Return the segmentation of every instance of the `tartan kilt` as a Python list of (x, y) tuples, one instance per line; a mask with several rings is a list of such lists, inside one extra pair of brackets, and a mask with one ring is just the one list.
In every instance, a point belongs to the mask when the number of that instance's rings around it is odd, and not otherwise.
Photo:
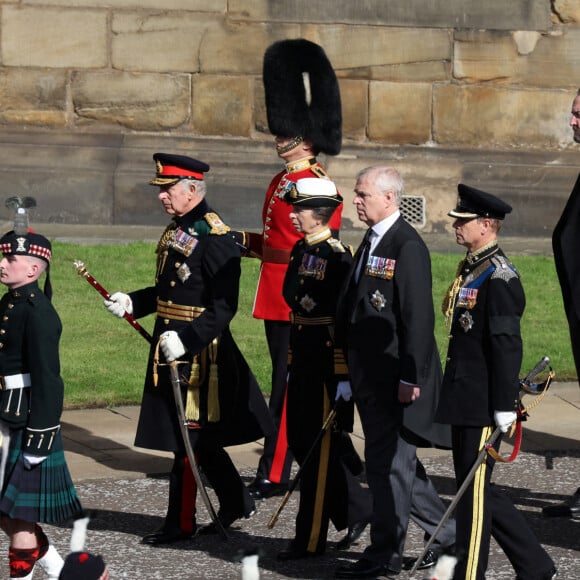
[(22, 450), (23, 429), (10, 431), (10, 444), (0, 502), (0, 512), (13, 519), (43, 523), (56, 523), (64, 521), (80, 513), (82, 508), (71, 478), (65, 458), (60, 431), (56, 435), (53, 444), (53, 452), (39, 465), (27, 470), (24, 465)]

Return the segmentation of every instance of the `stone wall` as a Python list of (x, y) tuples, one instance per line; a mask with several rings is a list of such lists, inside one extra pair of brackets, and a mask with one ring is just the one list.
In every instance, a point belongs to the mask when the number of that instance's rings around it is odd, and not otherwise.
[[(571, 101), (580, 83), (580, 0), (410, 0), (404, 1), (292, 0), (0, 0), (0, 149), (4, 163), (0, 169), (0, 197), (20, 192), (38, 197), (37, 219), (63, 223), (158, 224), (167, 221), (146, 181), (152, 171), (151, 154), (158, 150), (186, 152), (212, 163), (211, 187), (217, 194), (214, 204), (238, 227), (258, 227), (263, 190), (279, 165), (272, 149), (265, 116), (261, 70), (263, 51), (275, 40), (302, 36), (323, 45), (340, 78), (344, 123), (344, 147), (340, 157), (325, 160), (344, 193), (351, 191), (355, 172), (368, 164), (387, 161), (402, 169), (409, 194), (426, 196), (427, 231), (437, 231), (448, 223), (445, 213), (454, 202), (456, 184), (462, 180), (501, 194), (517, 208), (511, 226), (514, 234), (549, 235), (574, 181), (580, 156), (575, 152), (568, 123)], [(346, 208), (346, 218), (359, 227), (352, 209)]]

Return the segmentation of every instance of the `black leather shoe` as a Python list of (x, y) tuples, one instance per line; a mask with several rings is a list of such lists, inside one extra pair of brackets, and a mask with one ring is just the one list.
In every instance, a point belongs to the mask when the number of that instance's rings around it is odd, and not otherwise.
[(255, 500), (266, 499), (270, 497), (282, 495), (287, 491), (287, 484), (274, 483), (266, 479), (255, 479), (248, 487), (249, 495)]
[(191, 539), (195, 534), (195, 530), (192, 532), (185, 532), (179, 528), (168, 528), (162, 527), (160, 529), (146, 535), (142, 539), (140, 543), (150, 545), (158, 545), (174, 543)]
[(547, 517), (571, 517), (574, 519), (580, 519), (580, 488), (578, 488), (575, 493), (562, 503), (556, 505), (546, 506), (542, 509), (543, 515)]
[(365, 520), (356, 523), (349, 527), (346, 535), (342, 539), (337, 542), (336, 547), (337, 550), (346, 550), (350, 548), (360, 537), (364, 531), (369, 522)]
[(275, 558), (279, 561), (286, 561), (302, 559), (316, 557), (322, 555), (317, 553), (309, 552), (305, 550), (294, 549), (290, 548), (290, 549), (279, 552)]
[[(436, 564), (441, 552), (432, 549), (428, 549), (423, 558), (417, 568), (417, 570), (422, 570), (427, 569), (432, 567)], [(414, 566), (418, 558), (408, 557), (403, 558), (403, 570), (411, 570)]]
[(349, 579), (376, 578), (379, 576), (385, 576), (388, 578), (392, 578), (399, 573), (391, 571), (386, 566), (363, 558), (353, 563), (338, 568), (335, 573), (335, 578)]
[[(217, 516), (221, 523), (224, 529), (228, 529), (236, 520), (244, 518), (249, 519), (255, 513), (255, 509), (247, 514), (234, 514), (220, 511)], [(219, 533), (216, 524), (212, 522), (199, 529), (199, 534), (206, 535)]]

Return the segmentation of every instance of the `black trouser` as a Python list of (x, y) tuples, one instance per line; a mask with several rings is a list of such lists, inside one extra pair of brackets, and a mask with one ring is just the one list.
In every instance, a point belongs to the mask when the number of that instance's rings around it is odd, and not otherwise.
[[(456, 544), (459, 559), (454, 576), (454, 580), (484, 580), (488, 562), (490, 539), (492, 535), (509, 559), (518, 577), (528, 580), (539, 580), (545, 578), (548, 571), (553, 567), (554, 563), (539, 543), (524, 517), (515, 507), (510, 497), (490, 482), (495, 462), (489, 455), (477, 471), (470, 485), (457, 505), (456, 514), (457, 535)], [(494, 427), (457, 427), (452, 428), (453, 458), (458, 489), (463, 482), (488, 438), (493, 432)], [(493, 447), (499, 449), (501, 436)]]
[[(237, 518), (246, 517), (256, 508), (236, 468), (227, 452), (213, 440), (211, 433), (206, 433), (202, 430), (190, 430), (190, 438), (199, 467), (203, 472), (218, 498), (220, 512), (229, 514)], [(165, 527), (178, 527), (184, 531), (188, 532), (192, 531), (191, 523), (195, 521), (195, 498), (196, 488), (192, 484), (192, 476), (187, 465), (185, 452), (176, 452), (170, 478), (168, 507)], [(186, 487), (190, 487), (190, 493)]]

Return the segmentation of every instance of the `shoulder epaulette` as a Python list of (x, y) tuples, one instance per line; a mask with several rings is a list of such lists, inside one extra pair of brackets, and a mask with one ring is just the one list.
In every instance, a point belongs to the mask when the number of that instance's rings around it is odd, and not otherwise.
[(512, 279), (519, 277), (512, 263), (503, 256), (497, 255), (491, 258), (492, 263), (495, 267), (495, 271), (491, 275), (492, 279), (499, 279), (503, 280), (507, 282)]
[(210, 227), (210, 234), (219, 235), (224, 235), (230, 231), (230, 227), (226, 225), (216, 213), (212, 212), (209, 212), (204, 215), (204, 219)]
[(331, 237), (326, 240), (329, 246), (332, 248), (333, 252), (338, 253), (344, 253), (346, 252), (346, 248), (342, 242), (335, 238)]
[(322, 178), (328, 178), (328, 174), (321, 165), (317, 163), (316, 165), (311, 166), (311, 170), (317, 177)]

